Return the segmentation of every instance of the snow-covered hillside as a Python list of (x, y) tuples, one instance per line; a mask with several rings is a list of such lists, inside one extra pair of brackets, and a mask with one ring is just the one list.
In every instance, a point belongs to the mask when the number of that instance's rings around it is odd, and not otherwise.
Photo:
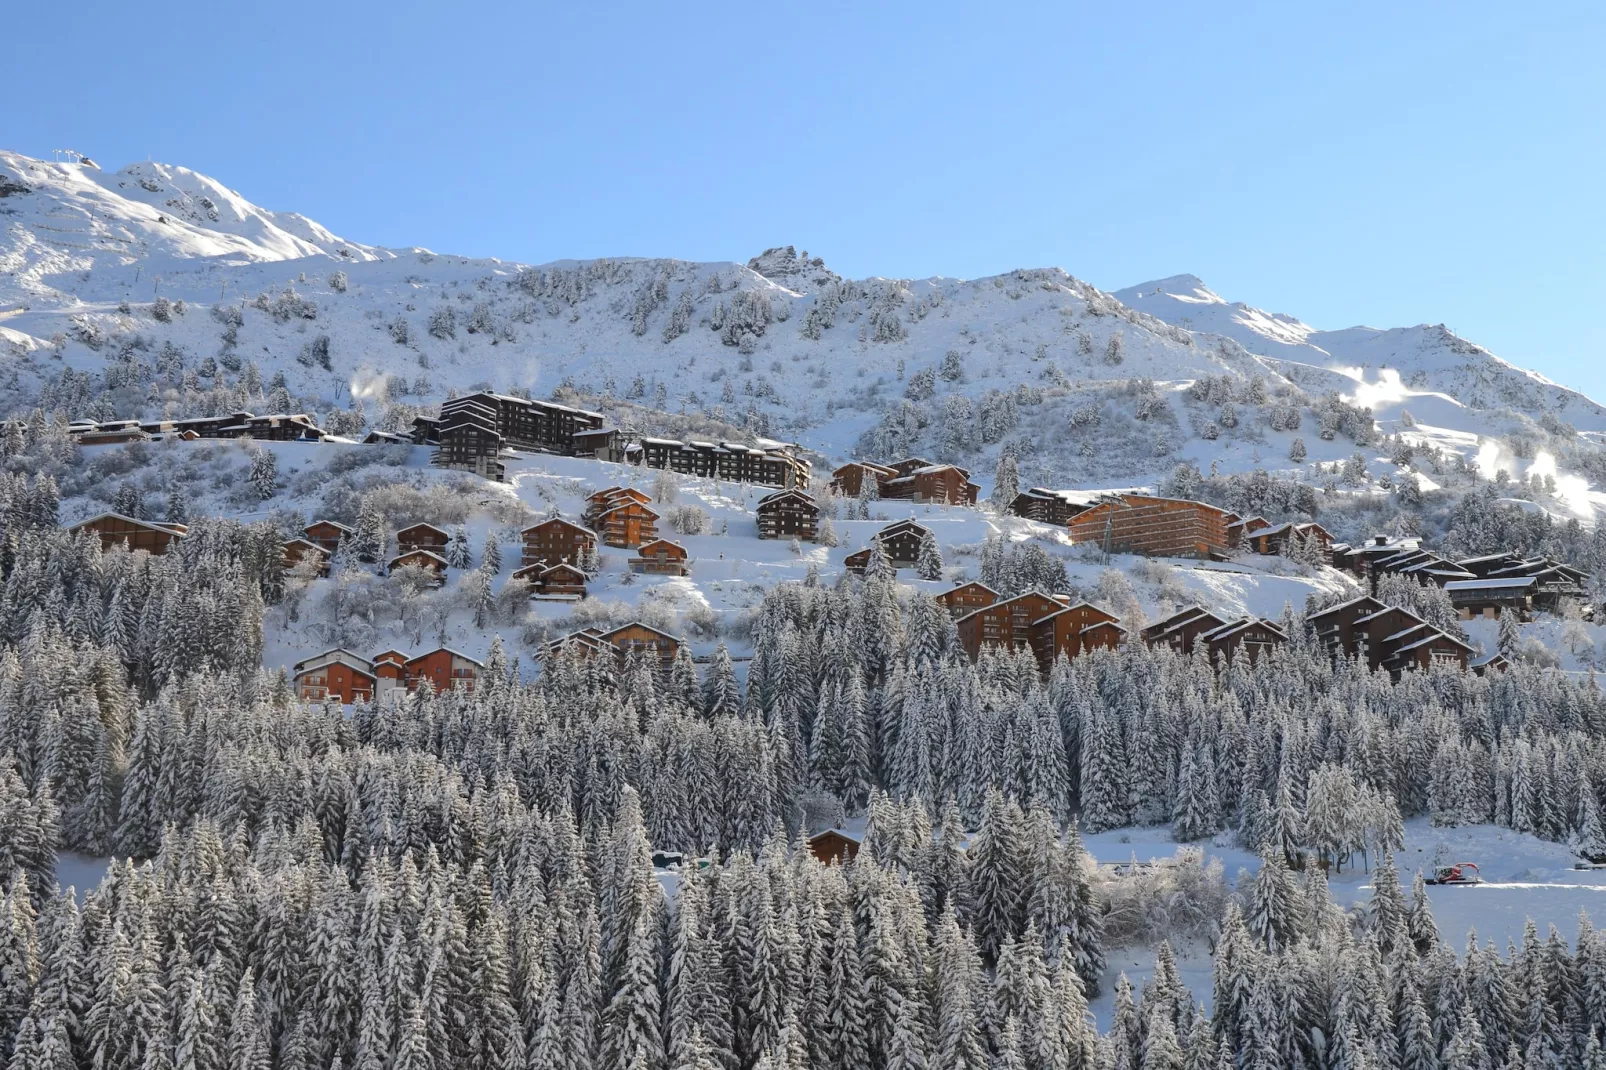
[[(1516, 368), (1439, 327), (1318, 331), (1295, 319), (1225, 302), (1188, 275), (1106, 294), (1059, 269), (1031, 269), (978, 280), (841, 279), (821, 258), (776, 247), (744, 263), (625, 258), (526, 265), (359, 245), (297, 215), (260, 209), (214, 180), (182, 168), (141, 162), (116, 173), (0, 153), (0, 343), (10, 358), (0, 377), (0, 406), (17, 411), (46, 398), (73, 415), (127, 416), (226, 404), (242, 379), (265, 383), (282, 374), (287, 401), (323, 415), (361, 408), (344, 426), (398, 424), (453, 391), (480, 385), (544, 396), (569, 387), (596, 405), (627, 398), (640, 408), (714, 419), (800, 442), (833, 461), (855, 454), (918, 451), (969, 464), (986, 485), (1000, 447), (1021, 455), (1022, 482), (1091, 487), (1156, 483), (1181, 460), (1231, 473), (1260, 466), (1317, 481), (1310, 466), (1381, 454), (1376, 436), (1352, 436), (1336, 402), (1375, 410), (1382, 431), (1466, 459), (1498, 457), (1514, 477), (1535, 471), (1535, 440), (1562, 477), (1578, 432), (1606, 432), (1606, 410), (1581, 395)], [(1369, 478), (1417, 471), (1429, 490), (1444, 478), (1379, 456)], [(1574, 493), (1575, 513), (1593, 512), (1585, 481)]]

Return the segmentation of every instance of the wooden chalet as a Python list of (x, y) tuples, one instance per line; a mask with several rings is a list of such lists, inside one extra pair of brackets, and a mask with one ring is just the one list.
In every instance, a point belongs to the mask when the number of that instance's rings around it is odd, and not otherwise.
[(406, 663), (406, 686), (409, 691), (415, 690), (421, 681), (427, 680), (436, 693), (454, 687), (472, 692), (479, 675), (485, 670), (482, 662), (449, 648), (441, 647), (433, 651), (410, 659)]
[(1093, 544), (1110, 553), (1130, 553), (1154, 556), (1173, 556), (1224, 559), (1232, 548), (1228, 527), (1240, 517), (1233, 513), (1200, 502), (1149, 495), (1127, 493), (1104, 498), (1071, 519), (1068, 526), (1073, 544)]
[(1253, 665), (1272, 649), (1287, 642), (1287, 634), (1275, 624), (1265, 619), (1246, 616), (1199, 635), (1197, 641), (1204, 644), (1213, 662), (1219, 664), (1231, 660), (1241, 652)]
[(297, 663), (293, 667), (292, 678), (298, 697), (308, 701), (322, 701), (332, 698), (343, 704), (372, 700), (375, 692), (376, 678), (373, 663), (367, 659), (341, 648), (334, 648)]
[(873, 497), (880, 497), (879, 488), (886, 481), (897, 477), (899, 473), (889, 466), (867, 461), (856, 461), (842, 465), (833, 472), (831, 486), (839, 494), (846, 497), (856, 498), (860, 496), (867, 480), (874, 491)]
[(1034, 650), (1033, 625), (1066, 607), (1066, 603), (1039, 592), (1031, 591), (984, 606), (958, 619), (955, 624), (960, 644), (972, 660), (976, 660), (985, 646), (1011, 650)]
[(188, 529), (186, 525), (142, 520), (108, 511), (71, 526), (68, 530), (74, 533), (87, 530), (99, 536), (103, 550), (108, 550), (120, 543), (125, 543), (130, 550), (143, 550), (155, 555), (165, 554), (174, 543), (185, 535)]
[(413, 445), (413, 438), (409, 435), (378, 430), (370, 430), (361, 441), (367, 445)]
[(1083, 601), (1056, 609), (1032, 623), (1029, 640), (1041, 666), (1046, 673), (1059, 657), (1074, 658), (1095, 649), (1113, 649), (1125, 639), (1125, 632), (1116, 616), (1101, 608)]
[(1513, 554), (1494, 554), (1464, 559), (1458, 563), (1459, 567), (1480, 579), (1496, 580), (1530, 578), (1534, 580), (1531, 596), (1533, 608), (1555, 611), (1565, 599), (1581, 599), (1589, 576), (1584, 571), (1547, 557), (1523, 558)]
[(679, 544), (662, 538), (657, 538), (641, 544), (637, 550), (637, 556), (629, 559), (629, 567), (633, 572), (655, 574), (685, 576), (690, 574), (690, 564), (686, 549)]
[(328, 435), (313, 423), (309, 414), (276, 414), (264, 416), (251, 416), (245, 421), (244, 430), (240, 437), (249, 437), (256, 440), (277, 441), (320, 441)]
[(1198, 639), (1203, 635), (1225, 626), (1229, 622), (1199, 606), (1194, 606), (1179, 612), (1163, 620), (1144, 628), (1140, 634), (1143, 642), (1149, 647), (1164, 646), (1185, 655), (1193, 653)]
[(980, 487), (969, 480), (969, 472), (954, 465), (936, 465), (928, 464), (880, 483), (880, 497), (887, 499), (908, 500), (918, 503), (931, 502), (954, 505), (975, 505)]
[(669, 668), (678, 653), (681, 643), (678, 638), (639, 622), (633, 622), (603, 633), (598, 638), (614, 647), (622, 660), (632, 654), (642, 658), (656, 658), (663, 671)]
[(402, 529), (396, 535), (399, 552), (404, 553), (415, 550), (425, 550), (442, 556), (446, 551), (450, 540), (450, 534), (442, 528), (426, 523), (418, 523)]
[(338, 551), (341, 541), (353, 533), (353, 529), (349, 526), (328, 520), (320, 519), (306, 526), (303, 530), (305, 538), (321, 548), (328, 554), (332, 555)]
[(433, 574), (432, 586), (443, 586), (448, 566), (446, 560), (438, 554), (426, 549), (414, 549), (398, 555), (390, 560), (387, 567), (387, 572), (393, 572), (402, 568), (414, 567), (423, 569)]
[(798, 455), (793, 448), (776, 445), (761, 447), (732, 442), (686, 441), (653, 437), (644, 437), (626, 449), (626, 459), (649, 468), (663, 469), (691, 475), (737, 482), (748, 482), (785, 488), (808, 486), (812, 468), (810, 462)]
[(870, 564), (873, 554), (873, 547), (868, 547), (849, 554), (844, 558), (844, 568), (848, 571), (861, 576), (865, 574)]
[(618, 548), (638, 547), (657, 538), (658, 513), (640, 502), (626, 499), (612, 506), (598, 516), (594, 525), (604, 544)]
[(1472, 579), (1446, 582), (1443, 587), (1462, 620), (1483, 619), (1497, 620), (1507, 613), (1515, 613), (1520, 621), (1531, 618), (1537, 581), (1534, 576)]
[(622, 462), (626, 460), (625, 442), (623, 432), (613, 426), (575, 431), (571, 438), (574, 455), (582, 457), (591, 457), (598, 460), (612, 462)]
[(758, 537), (762, 539), (794, 538), (804, 541), (815, 541), (818, 531), (819, 506), (809, 494), (794, 488), (772, 492), (760, 499), (755, 509)]
[(1288, 556), (1292, 547), (1299, 541), (1314, 542), (1319, 560), (1325, 563), (1332, 561), (1333, 538), (1325, 528), (1314, 522), (1287, 522), (1275, 525), (1267, 525), (1251, 531), (1246, 530), (1240, 542), (1254, 552), (1263, 555), (1275, 555)]
[(580, 568), (565, 562), (549, 566), (535, 565), (530, 568), (539, 570), (531, 582), (533, 596), (545, 599), (582, 599), (586, 597), (588, 577)]
[(855, 860), (862, 843), (862, 837), (838, 828), (821, 832), (809, 837), (807, 844), (811, 854), (823, 864), (847, 864)]
[(548, 641), (540, 647), (540, 657), (545, 661), (567, 654), (588, 660), (602, 654), (617, 655), (616, 649), (601, 638), (603, 633), (599, 628), (589, 627)]
[[(914, 567), (918, 560), (920, 546), (924, 537), (931, 533), (928, 529), (912, 520), (902, 520), (886, 526), (873, 537), (872, 542), (880, 544), (894, 569)], [(848, 555), (844, 560), (844, 567), (862, 576), (870, 564), (874, 547), (868, 547)]]
[(932, 534), (929, 529), (912, 520), (901, 520), (888, 525), (879, 531), (875, 537), (880, 543), (895, 568), (912, 567), (916, 565), (923, 540)]
[(1478, 578), (1457, 563), (1436, 553), (1423, 549), (1416, 538), (1395, 539), (1384, 535), (1375, 535), (1370, 541), (1353, 546), (1337, 542), (1331, 545), (1331, 558), (1333, 566), (1348, 571), (1366, 581), (1370, 591), (1375, 592), (1380, 576), (1391, 573), (1410, 577), (1423, 584), (1430, 583), (1441, 586), (1449, 582)]
[(570, 521), (555, 517), (524, 529), (522, 533), (523, 546), (521, 564), (527, 566), (536, 564), (553, 565), (561, 563), (578, 564), (586, 557), (596, 551), (596, 536), (592, 531)]
[(977, 581), (971, 581), (935, 596), (935, 600), (945, 608), (953, 618), (957, 619), (977, 610), (993, 604), (998, 601), (999, 595), (989, 587)]
[(86, 431), (76, 436), (79, 446), (114, 445), (148, 441), (153, 437), (136, 423), (132, 426), (109, 426), (103, 425), (93, 430)]
[(1307, 619), (1323, 644), (1333, 656), (1345, 655), (1365, 661), (1369, 668), (1386, 670), (1396, 674), (1406, 668), (1426, 668), (1437, 665), (1450, 665), (1465, 669), (1472, 650), (1465, 643), (1433, 627), (1411, 612), (1387, 605), (1370, 596), (1363, 596), (1309, 615)]
[(1241, 548), (1252, 534), (1273, 526), (1266, 519), (1257, 515), (1232, 521), (1227, 527), (1229, 545), (1233, 548)]
[(1473, 673), (1479, 676), (1485, 676), (1492, 672), (1507, 672), (1510, 667), (1509, 659), (1502, 653), (1497, 651), (1470, 663), (1469, 667)]
[(1053, 490), (1045, 488), (1031, 488), (1018, 494), (1012, 501), (1009, 508), (1013, 515), (1040, 522), (1062, 527), (1068, 525), (1071, 519), (1088, 508), (1089, 503), (1073, 492)]
[(595, 492), (589, 496), (582, 517), (583, 522), (595, 531), (599, 519), (605, 513), (620, 504), (627, 502), (635, 502), (642, 505), (650, 505), (652, 500), (650, 494), (633, 487), (623, 487), (615, 485)]
[(315, 558), (318, 563), (318, 576), (327, 577), (330, 572), (329, 554), (321, 547), (307, 539), (298, 537), (286, 541), (283, 545), (283, 567), (288, 570), (294, 568), (306, 559)]

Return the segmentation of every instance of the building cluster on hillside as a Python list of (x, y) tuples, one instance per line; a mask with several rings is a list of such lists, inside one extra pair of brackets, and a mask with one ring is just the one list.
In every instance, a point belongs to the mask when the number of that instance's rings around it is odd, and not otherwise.
[(110, 445), (174, 437), (187, 440), (241, 438), (272, 441), (319, 441), (327, 437), (308, 414), (279, 414), (259, 416), (246, 411), (239, 411), (224, 415), (178, 419), (146, 420), (74, 421), (67, 426), (68, 434), (81, 445)]
[(586, 628), (550, 641), (542, 646), (542, 658), (549, 659), (564, 653), (587, 659), (601, 655), (613, 657), (621, 667), (632, 657), (642, 659), (661, 671), (667, 671), (680, 653), (683, 641), (661, 630), (639, 622), (632, 622), (609, 630)]
[(1245, 549), (1259, 554), (1292, 556), (1295, 548), (1305, 548), (1313, 560), (1325, 563), (1331, 558), (1332, 537), (1321, 525), (1311, 522), (1273, 524), (1259, 516), (1243, 517), (1234, 512), (1197, 501), (1133, 492), (1081, 492), (1032, 488), (1017, 495), (1009, 506), (1014, 515), (1067, 528), (1073, 543), (1096, 545), (1110, 553), (1194, 557), (1219, 560)]
[(800, 487), (808, 485), (812, 466), (792, 448), (780, 446), (761, 447), (732, 442), (685, 441), (651, 437), (630, 438), (623, 430), (608, 426), (602, 414), (556, 403), (480, 391), (445, 400), (437, 417), (418, 416), (414, 421), (413, 442), (437, 446), (433, 462), (443, 467), (474, 472), (488, 479), (500, 481), (507, 475), (501, 452), (508, 448), (629, 463), (691, 475), (784, 487)]
[(1582, 599), (1588, 575), (1582, 570), (1547, 557), (1525, 557), (1507, 552), (1479, 555), (1455, 560), (1422, 548), (1418, 539), (1376, 535), (1369, 541), (1352, 546), (1343, 543), (1333, 545), (1332, 565), (1356, 575), (1374, 595), (1383, 576), (1397, 575), (1443, 588), (1462, 619), (1499, 619), (1504, 612), (1516, 612), (1520, 619), (1529, 619), (1535, 610), (1557, 611), (1564, 601)]
[(850, 462), (834, 470), (831, 486), (838, 493), (846, 497), (961, 505), (975, 505), (980, 487), (971, 481), (968, 470), (951, 464), (939, 464), (917, 457), (910, 457), (890, 464), (867, 461)]
[(386, 650), (369, 659), (342, 648), (333, 648), (296, 663), (292, 670), (292, 681), (300, 698), (311, 701), (337, 700), (343, 704), (380, 699), (395, 691), (414, 691), (425, 681), (436, 692), (455, 687), (471, 691), (484, 666), (481, 662), (453, 649), (442, 647), (411, 658), (397, 650)]
[[(984, 649), (1031, 651), (1046, 674), (1059, 657), (1074, 658), (1097, 649), (1112, 649), (1131, 638), (1117, 615), (1067, 594), (1048, 595), (1034, 590), (1007, 599), (980, 582), (967, 582), (936, 597), (953, 618), (960, 645), (974, 661)], [(1342, 655), (1363, 661), (1372, 669), (1397, 674), (1406, 669), (1425, 670), (1442, 664), (1466, 670), (1473, 652), (1467, 643), (1427, 623), (1413, 612), (1363, 596), (1312, 614), (1309, 620), (1322, 644), (1336, 657)], [(1165, 647), (1185, 656), (1203, 650), (1214, 664), (1230, 660), (1242, 653), (1252, 663), (1290, 638), (1278, 623), (1252, 616), (1227, 617), (1194, 605), (1142, 629), (1137, 636), (1148, 647)], [(1469, 666), (1479, 673), (1505, 665), (1498, 654)]]

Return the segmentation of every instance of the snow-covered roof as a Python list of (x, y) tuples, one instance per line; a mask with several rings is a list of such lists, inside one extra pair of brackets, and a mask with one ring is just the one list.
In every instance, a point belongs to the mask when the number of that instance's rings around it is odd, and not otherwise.
[(1487, 589), (1519, 589), (1533, 586), (1537, 581), (1534, 576), (1514, 578), (1494, 578), (1453, 581), (1444, 584), (1445, 591), (1463, 591)]
[(373, 672), (373, 665), (368, 659), (343, 648), (333, 648), (294, 664), (292, 672), (297, 676), (333, 664), (343, 664), (364, 674), (371, 677)]
[(1428, 635), (1421, 639), (1401, 647), (1397, 653), (1403, 653), (1442, 641), (1461, 648), (1470, 652), (1472, 649), (1470, 645), (1459, 640), (1447, 633), (1435, 629)]
[(1363, 595), (1316, 612), (1310, 615), (1309, 619), (1315, 619), (1335, 613), (1366, 602), (1371, 602), (1382, 605), (1369, 595)]

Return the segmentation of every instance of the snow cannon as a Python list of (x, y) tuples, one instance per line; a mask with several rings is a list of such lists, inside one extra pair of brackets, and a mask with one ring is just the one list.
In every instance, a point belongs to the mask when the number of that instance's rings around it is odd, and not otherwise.
[(1467, 885), (1483, 883), (1476, 863), (1461, 862), (1456, 864), (1437, 867), (1432, 876), (1425, 878), (1425, 883), (1431, 885)]

